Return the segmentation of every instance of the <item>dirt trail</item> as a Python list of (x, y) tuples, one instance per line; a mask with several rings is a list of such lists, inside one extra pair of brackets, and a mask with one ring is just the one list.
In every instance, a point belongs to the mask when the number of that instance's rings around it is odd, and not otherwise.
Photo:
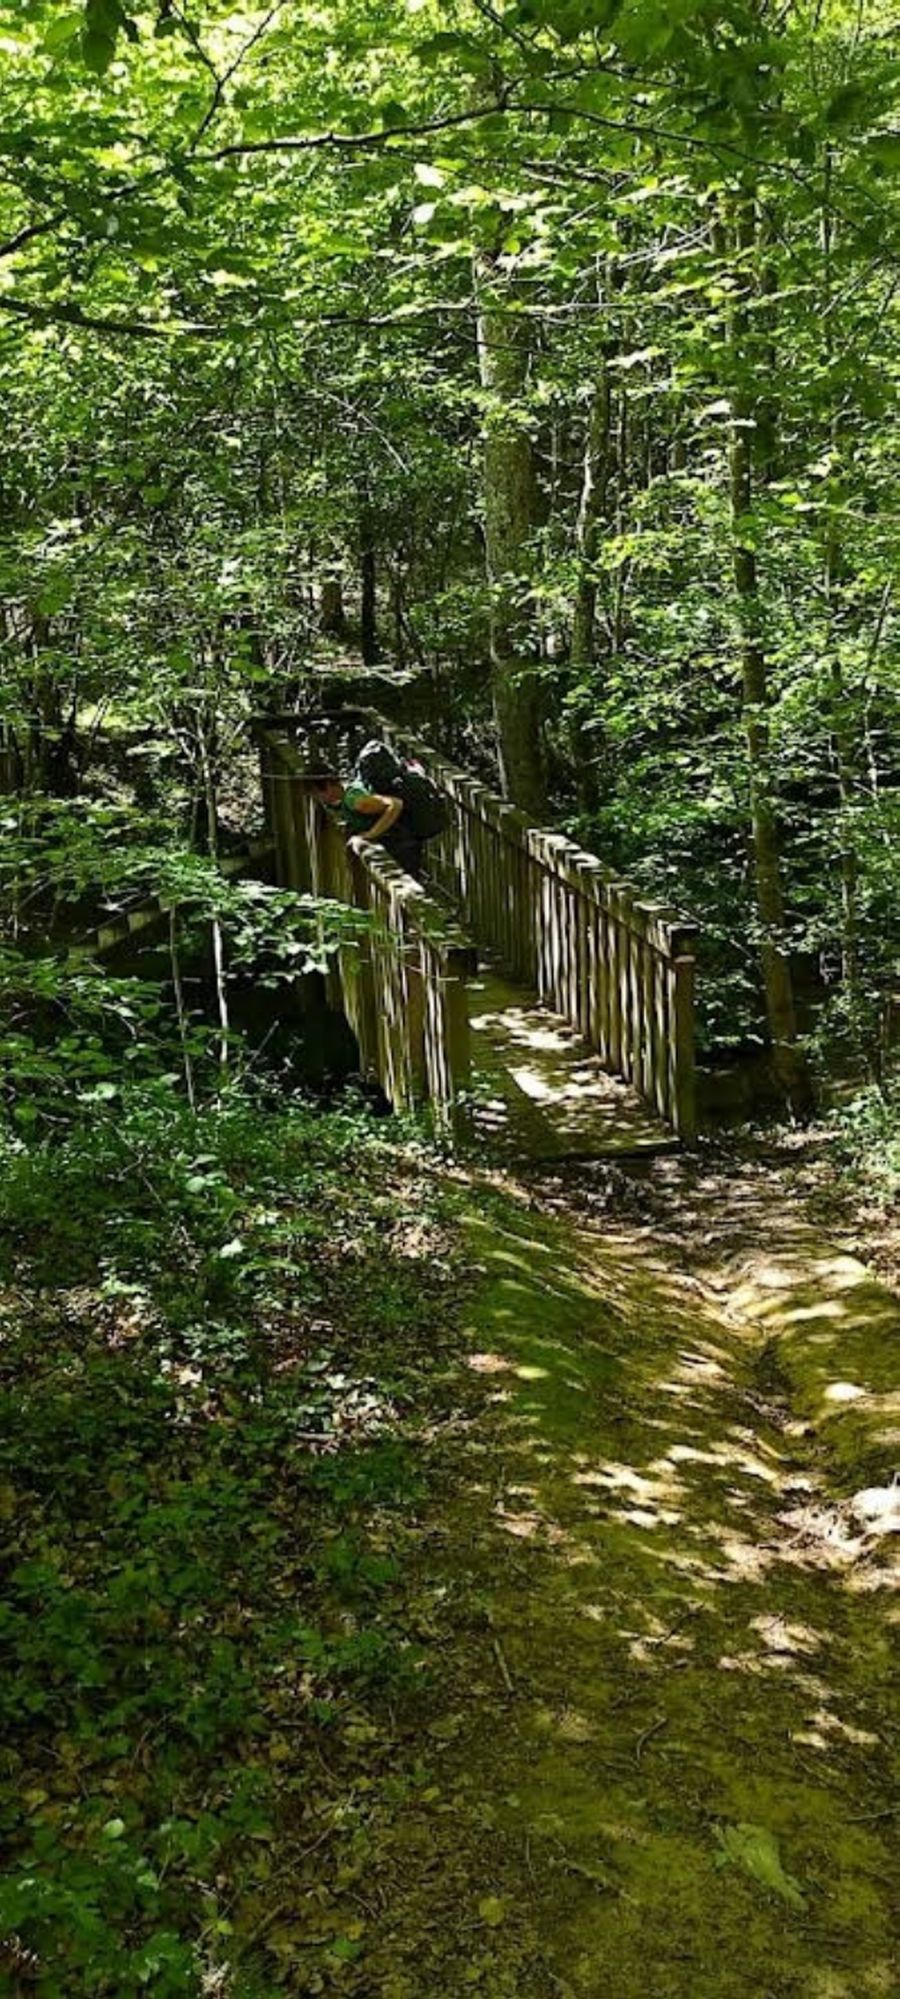
[[(401, 1836), (423, 1875), (391, 1912), (390, 1976), (370, 1958), (368, 1991), (424, 1999), (475, 1992), (537, 1999), (851, 1999), (896, 1991), (897, 1704), (892, 1702), (884, 1462), (894, 1446), (888, 1377), (896, 1374), (900, 1309), (857, 1263), (824, 1245), (811, 1223), (780, 1208), (778, 1186), (756, 1175), (751, 1222), (694, 1171), (694, 1204), (659, 1187), (634, 1191), (634, 1218), (616, 1220), (589, 1179), (489, 1194), (470, 1228), (483, 1279), (467, 1322), (468, 1364), (486, 1388), (486, 1404), (448, 1449), (444, 1494), (418, 1558), (443, 1640), (441, 1697), (424, 1746), (434, 1780), (406, 1811)], [(881, 1512), (858, 1492), (881, 1478)]]

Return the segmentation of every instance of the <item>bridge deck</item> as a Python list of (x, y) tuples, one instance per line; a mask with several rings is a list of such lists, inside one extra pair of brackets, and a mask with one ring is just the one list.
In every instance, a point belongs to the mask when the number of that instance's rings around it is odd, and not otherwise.
[(562, 1017), (552, 1012), (525, 988), (512, 984), (486, 964), (468, 984), (475, 1132), (495, 1150), (510, 1157), (538, 1159), (588, 1158), (678, 1150), (678, 1139), (633, 1088), (605, 1071), (589, 1047)]

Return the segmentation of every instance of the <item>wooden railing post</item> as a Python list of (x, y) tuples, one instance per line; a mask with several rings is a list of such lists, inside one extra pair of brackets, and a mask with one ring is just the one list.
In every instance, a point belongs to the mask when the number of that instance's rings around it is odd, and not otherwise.
[[(372, 957), (372, 937), (361, 924), (358, 933), (341, 946), (339, 957), (345, 1011), (359, 1048), (361, 1074), (377, 1080), (379, 1073), (378, 1007)], [(370, 912), (372, 903), (371, 878), (356, 854), (348, 849), (348, 863), (351, 881), (350, 902), (362, 912)]]
[(439, 1129), (459, 1143), (469, 1135), (469, 1114), (466, 1098), (471, 1076), (470, 1037), (466, 985), (473, 969), (473, 954), (470, 946), (434, 943), (428, 938), (423, 940), (422, 954), (425, 1006), (425, 1065), (428, 1093)]
[(695, 1011), (693, 942), (696, 932), (692, 926), (683, 926), (670, 931), (669, 1016), (669, 1079), (670, 1115), (676, 1134), (686, 1144), (692, 1144), (697, 1133), (694, 1015)]
[(430, 1101), (439, 1126), (454, 1132), (459, 1122), (460, 1101), (469, 1080), (467, 981), (477, 965), (475, 954), (424, 888), (405, 874), (381, 848), (357, 839), (350, 841), (357, 900), (364, 880), (373, 923), (368, 946), (378, 1078), (394, 1108), (409, 1109), (424, 1099)]
[(266, 828), (275, 845), (277, 882), (307, 894), (312, 886), (312, 871), (310, 851), (310, 819), (307, 807), (313, 803), (304, 784), (303, 767), (294, 747), (287, 737), (272, 729), (260, 726), (256, 731), (259, 750), (261, 780)]
[(278, 879), (278, 862), (274, 792), (273, 750), (267, 733), (260, 730), (256, 737), (259, 762), (260, 782), (265, 832), (275, 848), (275, 859), (276, 875)]

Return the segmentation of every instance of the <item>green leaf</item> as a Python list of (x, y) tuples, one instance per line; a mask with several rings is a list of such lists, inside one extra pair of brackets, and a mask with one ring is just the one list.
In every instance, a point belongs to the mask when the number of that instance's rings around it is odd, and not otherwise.
[(88, 29), (82, 35), (82, 57), (87, 68), (97, 75), (102, 75), (108, 70), (115, 54), (116, 39), (96, 30)]
[(871, 135), (866, 143), (866, 156), (880, 169), (891, 172), (900, 169), (900, 132), (884, 132)]
[(720, 1865), (730, 1863), (738, 1865), (763, 1886), (775, 1893), (797, 1910), (805, 1910), (806, 1903), (798, 1882), (783, 1869), (776, 1837), (767, 1828), (748, 1823), (741, 1823), (716, 1830), (721, 1849)]
[(850, 82), (842, 85), (834, 92), (825, 110), (825, 122), (829, 130), (839, 129), (853, 122), (858, 113), (865, 111), (868, 103), (868, 92), (860, 82)]
[(43, 616), (53, 616), (66, 607), (70, 601), (73, 593), (73, 583), (71, 578), (62, 574), (48, 577), (41, 589), (37, 599), (37, 608)]
[(83, 25), (83, 16), (79, 13), (69, 13), (48, 25), (43, 36), (44, 46), (52, 52), (68, 47), (80, 36)]

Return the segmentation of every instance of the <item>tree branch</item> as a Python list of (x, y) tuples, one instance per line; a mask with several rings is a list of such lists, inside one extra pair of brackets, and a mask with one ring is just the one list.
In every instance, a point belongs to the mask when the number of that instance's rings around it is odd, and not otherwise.
[(492, 103), (415, 124), (400, 124), (358, 134), (344, 134), (332, 131), (303, 137), (287, 137), (255, 141), (235, 141), (223, 147), (196, 156), (200, 163), (211, 164), (227, 158), (282, 152), (304, 153), (333, 148), (340, 151), (356, 152), (384, 145), (394, 139), (423, 137), (470, 125), (513, 108), (509, 100), (513, 86), (509, 84)]
[(13, 255), (31, 241), (56, 230), (68, 219), (70, 211), (63, 208), (42, 221), (25, 226), (15, 235), (0, 244), (0, 260)]
[(79, 305), (62, 302), (47, 306), (19, 299), (8, 294), (0, 294), (0, 310), (39, 326), (61, 324), (118, 336), (167, 340), (180, 337), (222, 338), (220, 328), (196, 323), (174, 323), (170, 326), (145, 321), (117, 320), (86, 312)]

